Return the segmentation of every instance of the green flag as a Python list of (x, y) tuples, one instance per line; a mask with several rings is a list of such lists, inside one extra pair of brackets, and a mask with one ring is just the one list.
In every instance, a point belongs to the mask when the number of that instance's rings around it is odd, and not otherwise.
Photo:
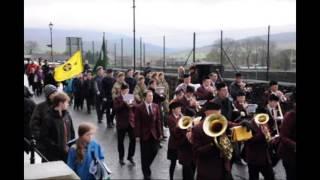
[(106, 68), (108, 65), (108, 60), (106, 48), (105, 43), (105, 37), (103, 32), (103, 39), (102, 46), (98, 60), (95, 65), (93, 69), (94, 72), (96, 72), (96, 68), (99, 66), (103, 66), (101, 67)]

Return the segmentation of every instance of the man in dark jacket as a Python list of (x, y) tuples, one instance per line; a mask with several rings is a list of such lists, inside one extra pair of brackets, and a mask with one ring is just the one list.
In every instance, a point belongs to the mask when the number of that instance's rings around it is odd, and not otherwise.
[[(29, 127), (31, 117), (34, 109), (36, 105), (34, 101), (31, 99), (32, 95), (29, 91), (27, 87), (25, 85), (24, 98), (24, 137), (30, 140), (31, 137), (30, 126)], [(29, 152), (29, 147), (27, 143), (25, 141), (24, 143), (24, 151)]]
[(52, 105), (44, 119), (44, 123), (42, 125), (42, 129), (40, 133), (40, 141), (44, 146), (44, 155), (49, 161), (53, 161), (62, 160), (65, 162), (67, 161), (67, 154), (69, 149), (67, 143), (69, 141), (75, 138), (75, 134), (73, 125), (71, 117), (67, 110), (69, 105), (69, 99), (68, 95), (62, 92), (58, 92), (54, 97), (52, 101)]
[(46, 59), (44, 61), (44, 65), (41, 66), (43, 67), (41, 67), (43, 71), (44, 77), (46, 77), (49, 72), (50, 69), (48, 63)]
[(116, 81), (114, 77), (113, 78), (113, 73), (112, 69), (107, 69), (106, 73), (106, 77), (103, 78), (102, 83), (102, 92), (103, 102), (104, 104), (102, 109), (103, 113), (106, 109), (106, 113), (107, 127), (110, 128), (113, 126), (113, 121), (115, 112), (110, 110), (113, 108), (112, 89)]
[(44, 86), (44, 92), (46, 99), (46, 100), (36, 105), (31, 117), (30, 124), (31, 134), (37, 139), (35, 140), (39, 140), (40, 133), (42, 124), (44, 122), (44, 118), (45, 116), (48, 112), (49, 108), (52, 104), (52, 100), (53, 98), (57, 93), (57, 88), (53, 85), (49, 85), (51, 84)]
[(102, 66), (98, 66), (97, 69), (97, 75), (94, 79), (94, 88), (95, 96), (96, 110), (98, 119), (98, 123), (101, 123), (102, 121), (103, 111), (103, 93), (102, 95), (103, 90), (102, 86), (102, 82), (104, 71), (103, 67)]
[(127, 71), (127, 75), (125, 79), (125, 81), (129, 86), (129, 94), (133, 94), (134, 89), (136, 85), (137, 84), (136, 79), (133, 78), (133, 71), (132, 69), (128, 69)]
[(129, 139), (129, 146), (127, 160), (128, 160), (133, 164), (135, 164), (133, 158), (135, 151), (135, 146), (134, 123), (134, 119), (133, 106), (124, 100), (124, 97), (128, 94), (129, 90), (129, 88), (126, 84), (122, 84), (121, 89), (121, 95), (115, 98), (113, 104), (113, 108), (115, 112), (117, 129), (118, 143), (119, 161), (121, 165), (125, 164), (123, 160), (124, 156), (124, 140), (126, 133), (128, 133)]
[(228, 88), (226, 84), (224, 83), (218, 83), (220, 84), (216, 84), (217, 91), (217, 95), (214, 99), (213, 102), (220, 104), (222, 108), (221, 111), (223, 116), (224, 115), (227, 119), (228, 121), (232, 121), (232, 117), (233, 109), (234, 109), (232, 103), (232, 102), (229, 98)]
[(84, 70), (85, 74), (86, 73), (91, 69), (89, 64), (87, 59), (86, 61), (85, 59)]
[(230, 90), (230, 94), (234, 101), (236, 99), (236, 95), (240, 92), (243, 91), (244, 93), (245, 83), (243, 83), (242, 78), (242, 77), (241, 73), (236, 73), (235, 77), (235, 81), (231, 83), (229, 88)]
[(89, 71), (86, 76), (83, 84), (84, 97), (86, 101), (87, 105), (87, 113), (90, 114), (91, 114), (91, 106), (93, 105), (94, 101), (94, 82), (92, 78), (92, 73)]

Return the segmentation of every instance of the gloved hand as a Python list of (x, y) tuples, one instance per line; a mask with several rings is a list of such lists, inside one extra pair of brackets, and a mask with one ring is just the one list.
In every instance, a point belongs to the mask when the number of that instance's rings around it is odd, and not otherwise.
[(246, 127), (247, 131), (251, 131), (249, 130), (254, 131), (254, 128), (253, 130), (251, 123), (249, 121), (245, 120), (243, 120), (240, 124), (241, 126)]

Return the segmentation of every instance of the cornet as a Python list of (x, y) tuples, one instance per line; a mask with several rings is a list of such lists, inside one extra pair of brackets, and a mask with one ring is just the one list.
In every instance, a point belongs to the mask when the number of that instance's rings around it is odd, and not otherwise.
[(202, 117), (191, 118), (193, 117), (187, 116), (182, 116), (178, 121), (178, 127), (181, 129), (187, 129), (193, 127), (193, 126), (198, 124), (200, 122), (201, 118)]
[(207, 135), (214, 138), (214, 141), (217, 146), (221, 151), (223, 155), (226, 159), (230, 160), (232, 157), (233, 148), (231, 142), (225, 133), (228, 125), (227, 119), (222, 115), (216, 114), (212, 114), (205, 118), (203, 125), (203, 129), (206, 135)]

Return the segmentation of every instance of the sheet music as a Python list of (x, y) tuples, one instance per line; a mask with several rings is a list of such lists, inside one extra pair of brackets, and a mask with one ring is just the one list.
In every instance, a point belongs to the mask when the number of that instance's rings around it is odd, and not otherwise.
[(246, 109), (248, 114), (251, 113), (255, 113), (258, 106), (257, 104), (248, 104), (247, 109)]
[(124, 101), (128, 103), (129, 104), (131, 104), (132, 103), (134, 99), (134, 95), (132, 94), (128, 94), (123, 97)]
[(208, 101), (206, 100), (199, 100), (198, 102), (200, 106), (202, 106)]
[(165, 87), (161, 86), (157, 86), (159, 87), (156, 87), (155, 91), (159, 94), (164, 94)]

